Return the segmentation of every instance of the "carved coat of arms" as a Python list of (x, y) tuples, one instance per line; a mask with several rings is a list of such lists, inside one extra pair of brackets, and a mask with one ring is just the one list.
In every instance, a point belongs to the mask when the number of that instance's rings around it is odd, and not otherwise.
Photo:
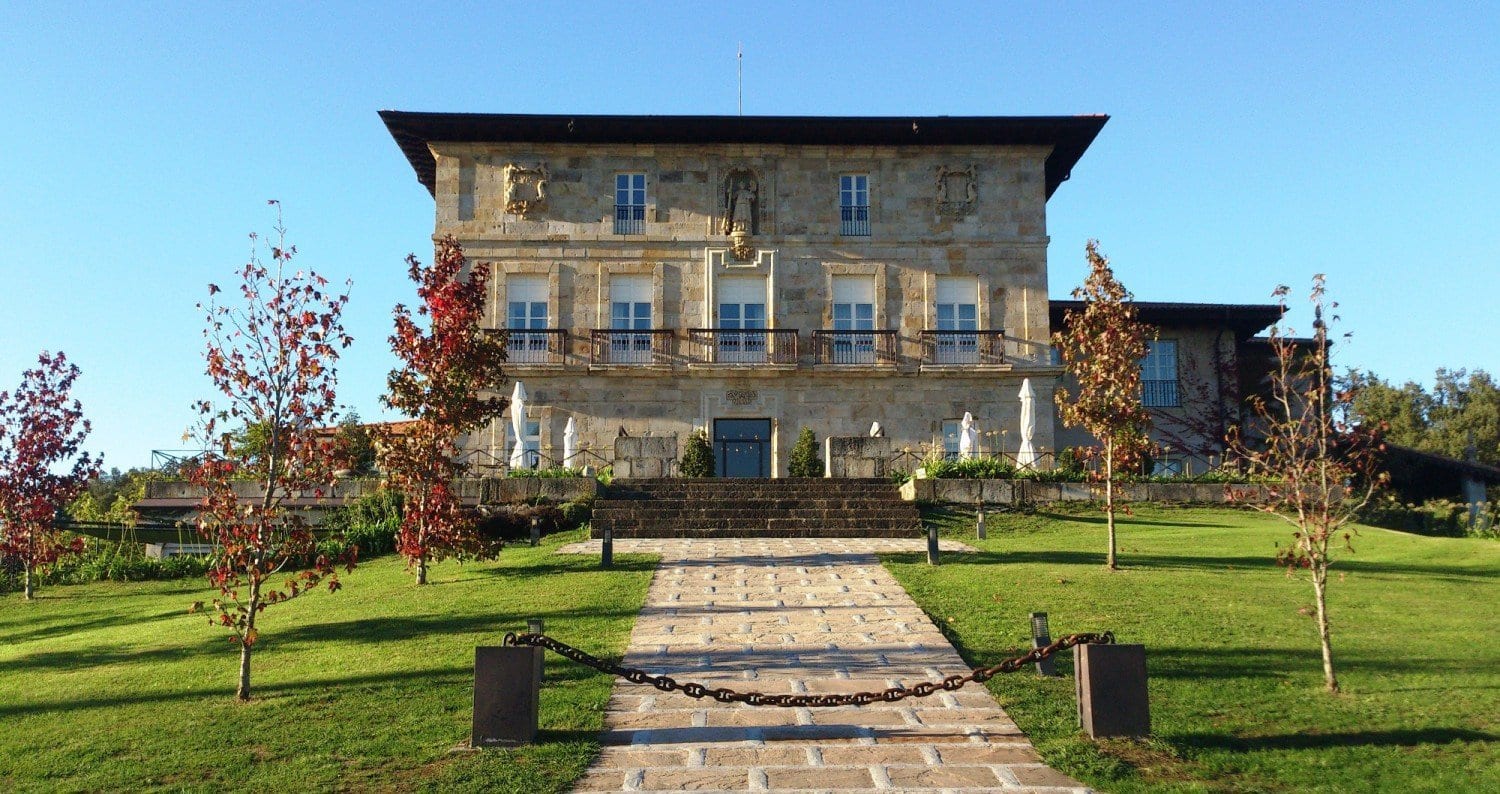
[(546, 201), (546, 184), (549, 177), (544, 164), (526, 166), (514, 163), (504, 166), (505, 184), (505, 208), (508, 213), (524, 216), (543, 207)]

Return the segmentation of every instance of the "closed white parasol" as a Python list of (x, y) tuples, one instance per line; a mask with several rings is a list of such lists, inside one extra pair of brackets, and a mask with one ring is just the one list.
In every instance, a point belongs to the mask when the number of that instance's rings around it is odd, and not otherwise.
[(1036, 426), (1035, 392), (1028, 377), (1023, 380), (1020, 392), (1021, 411), (1020, 416), (1020, 446), (1017, 455), (1017, 467), (1021, 469), (1035, 468), (1038, 458), (1033, 442)]
[(575, 467), (574, 459), (577, 454), (578, 435), (575, 418), (570, 416), (567, 421), (563, 436), (563, 457), (562, 466), (567, 467)]
[(961, 421), (959, 444), (959, 454), (961, 459), (970, 459), (974, 457), (977, 451), (978, 443), (978, 432), (974, 425), (974, 421), (971, 413), (965, 412)]
[(524, 439), (526, 434), (526, 407), (527, 393), (522, 382), (516, 381), (511, 398), (511, 424), (514, 443), (509, 460), (510, 467), (516, 469), (524, 468), (526, 463)]

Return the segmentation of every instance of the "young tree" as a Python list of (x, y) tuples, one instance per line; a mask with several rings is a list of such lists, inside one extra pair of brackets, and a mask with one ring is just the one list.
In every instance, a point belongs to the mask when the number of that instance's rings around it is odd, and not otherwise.
[[(487, 266), (468, 264), (457, 241), (448, 236), (439, 243), (433, 265), (427, 268), (413, 255), (407, 257), (409, 275), (416, 284), (420, 302), (415, 319), (405, 305), (395, 306), (395, 331), (389, 343), (404, 367), (390, 372), (384, 403), (416, 420), (398, 431), (381, 434), (381, 462), (393, 486), (403, 494), (405, 510), (398, 538), (398, 549), (415, 569), (417, 584), (426, 584), (429, 562), (483, 553), (488, 545), (477, 532), (475, 516), (461, 506), (452, 482), (468, 469), (457, 457), (459, 438), (478, 429), (503, 412), (508, 400), (499, 396), (481, 397), (481, 390), (495, 390), (502, 382), (506, 349), (503, 337), (480, 328), (489, 272)], [(426, 318), (425, 330), (416, 318)]]
[[(285, 502), (298, 493), (322, 493), (332, 482), (336, 458), (330, 440), (316, 429), (335, 419), (336, 361), (352, 341), (339, 321), (349, 295), (327, 292), (327, 281), (313, 272), (293, 271), (291, 263), (297, 250), (287, 246), (278, 201), (269, 265), (261, 259), (261, 241), (253, 233), (250, 259), (238, 273), (240, 300), (220, 304), (214, 296), (222, 291), (210, 283), (205, 328), (207, 373), (224, 399), (220, 406), (200, 400), (198, 433), (207, 452), (189, 471), (189, 479), (205, 491), (197, 522), (201, 533), (218, 548), (208, 577), (219, 590), (210, 621), (228, 628), (241, 651), (237, 697), (247, 701), (251, 695), (251, 655), (258, 642), (262, 610), (305, 594), (325, 583), (331, 592), (340, 589), (335, 560), (317, 553), (316, 542), (303, 517)], [(252, 446), (237, 442), (236, 428), (260, 427), (260, 441)], [(232, 485), (249, 480), (259, 484), (257, 496), (241, 497)], [(279, 586), (272, 578), (286, 571), (290, 574)], [(353, 558), (342, 560), (352, 570)]]
[[(1314, 310), (1313, 337), (1305, 340), (1294, 339), (1290, 330), (1273, 325), (1269, 336), (1274, 358), (1267, 395), (1251, 397), (1256, 440), (1237, 434), (1231, 437), (1231, 447), (1252, 475), (1273, 481), (1270, 502), (1254, 506), (1295, 526), (1292, 544), (1278, 553), (1278, 560), (1291, 571), (1304, 568), (1311, 574), (1326, 688), (1333, 693), (1340, 689), (1333, 663), (1326, 595), (1336, 539), (1350, 551), (1355, 519), (1383, 480), (1377, 469), (1379, 447), (1378, 428), (1347, 422), (1354, 395), (1348, 382), (1335, 382), (1330, 359), (1329, 323), (1340, 318), (1324, 314), (1337, 309), (1337, 303), (1326, 300), (1324, 275), (1314, 276), (1310, 299)], [(1289, 289), (1281, 285), (1274, 293), (1284, 306)]]
[(1097, 475), (1104, 481), (1108, 539), (1107, 568), (1116, 569), (1115, 481), (1118, 473), (1137, 465), (1150, 446), (1147, 435), (1150, 419), (1141, 402), (1141, 360), (1146, 354), (1146, 326), (1139, 322), (1131, 293), (1115, 278), (1107, 259), (1098, 252), (1098, 242), (1090, 239), (1086, 249), (1090, 272), (1083, 285), (1072, 292), (1074, 298), (1086, 301), (1083, 311), (1067, 311), (1063, 329), (1053, 336), (1067, 372), (1077, 383), (1076, 398), (1065, 388), (1059, 388), (1056, 398), (1060, 417), (1069, 426), (1082, 427), (1101, 442), (1102, 471)]
[(99, 472), (103, 458), (79, 451), (91, 428), (77, 400), (69, 398), (80, 369), (68, 363), (64, 354), (41, 352), (37, 367), (24, 372), (20, 386), (13, 392), (0, 392), (0, 554), (18, 559), (24, 570), (24, 598), (30, 600), (34, 595), (33, 573), (64, 555), (82, 550), (83, 538), (66, 539), (55, 526), (56, 513), (75, 498)]
[(809, 428), (802, 428), (790, 454), (789, 469), (789, 475), (793, 477), (824, 477), (824, 465), (818, 454), (818, 447), (813, 431)]

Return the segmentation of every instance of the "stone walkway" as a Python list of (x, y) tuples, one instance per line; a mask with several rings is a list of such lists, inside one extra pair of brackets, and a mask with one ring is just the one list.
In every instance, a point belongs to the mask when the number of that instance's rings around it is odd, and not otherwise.
[[(874, 556), (877, 551), (925, 551), (925, 540), (620, 540), (615, 551), (661, 554), (663, 559), (631, 636), (624, 664), (685, 681), (763, 692), (852, 692), (907, 685), (969, 671), (954, 649)], [(700, 700), (618, 680), (608, 706), (602, 754), (578, 786), (579, 791), (784, 790), (807, 791), (1087, 791), (1079, 783), (1042, 764), (1030, 743), (981, 685), (896, 703), (828, 709), (757, 707)], [(598, 541), (565, 546), (561, 552), (599, 554)], [(945, 540), (944, 551), (972, 550)]]

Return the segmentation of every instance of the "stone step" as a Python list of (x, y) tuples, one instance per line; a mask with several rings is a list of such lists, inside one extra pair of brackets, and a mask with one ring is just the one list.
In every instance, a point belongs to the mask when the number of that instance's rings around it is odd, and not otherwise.
[(808, 521), (857, 520), (908, 520), (914, 517), (910, 510), (812, 511), (761, 511), (705, 508), (697, 510), (679, 510), (671, 511), (643, 509), (639, 510), (594, 510), (593, 520), (618, 522), (636, 520), (675, 521), (738, 519), (750, 520), (795, 519)]
[(594, 506), (592, 524), (595, 538), (607, 529), (620, 538), (797, 537), (916, 537), (922, 532), (920, 516), (914, 505), (901, 499), (896, 485), (885, 479), (697, 479), (671, 478), (616, 481), (603, 491)]
[(610, 508), (633, 509), (647, 507), (654, 509), (685, 509), (733, 507), (737, 509), (774, 510), (830, 510), (873, 509), (911, 509), (911, 504), (898, 499), (823, 498), (816, 499), (758, 498), (735, 498), (726, 497), (711, 499), (613, 499), (597, 500), (594, 504), (596, 510)]
[[(921, 538), (921, 530), (908, 528), (831, 528), (815, 529), (784, 527), (767, 528), (752, 530), (705, 528), (656, 527), (613, 531), (615, 538), (666, 539), (824, 538)], [(592, 537), (596, 539), (602, 537), (602, 529), (596, 527), (592, 532)]]

